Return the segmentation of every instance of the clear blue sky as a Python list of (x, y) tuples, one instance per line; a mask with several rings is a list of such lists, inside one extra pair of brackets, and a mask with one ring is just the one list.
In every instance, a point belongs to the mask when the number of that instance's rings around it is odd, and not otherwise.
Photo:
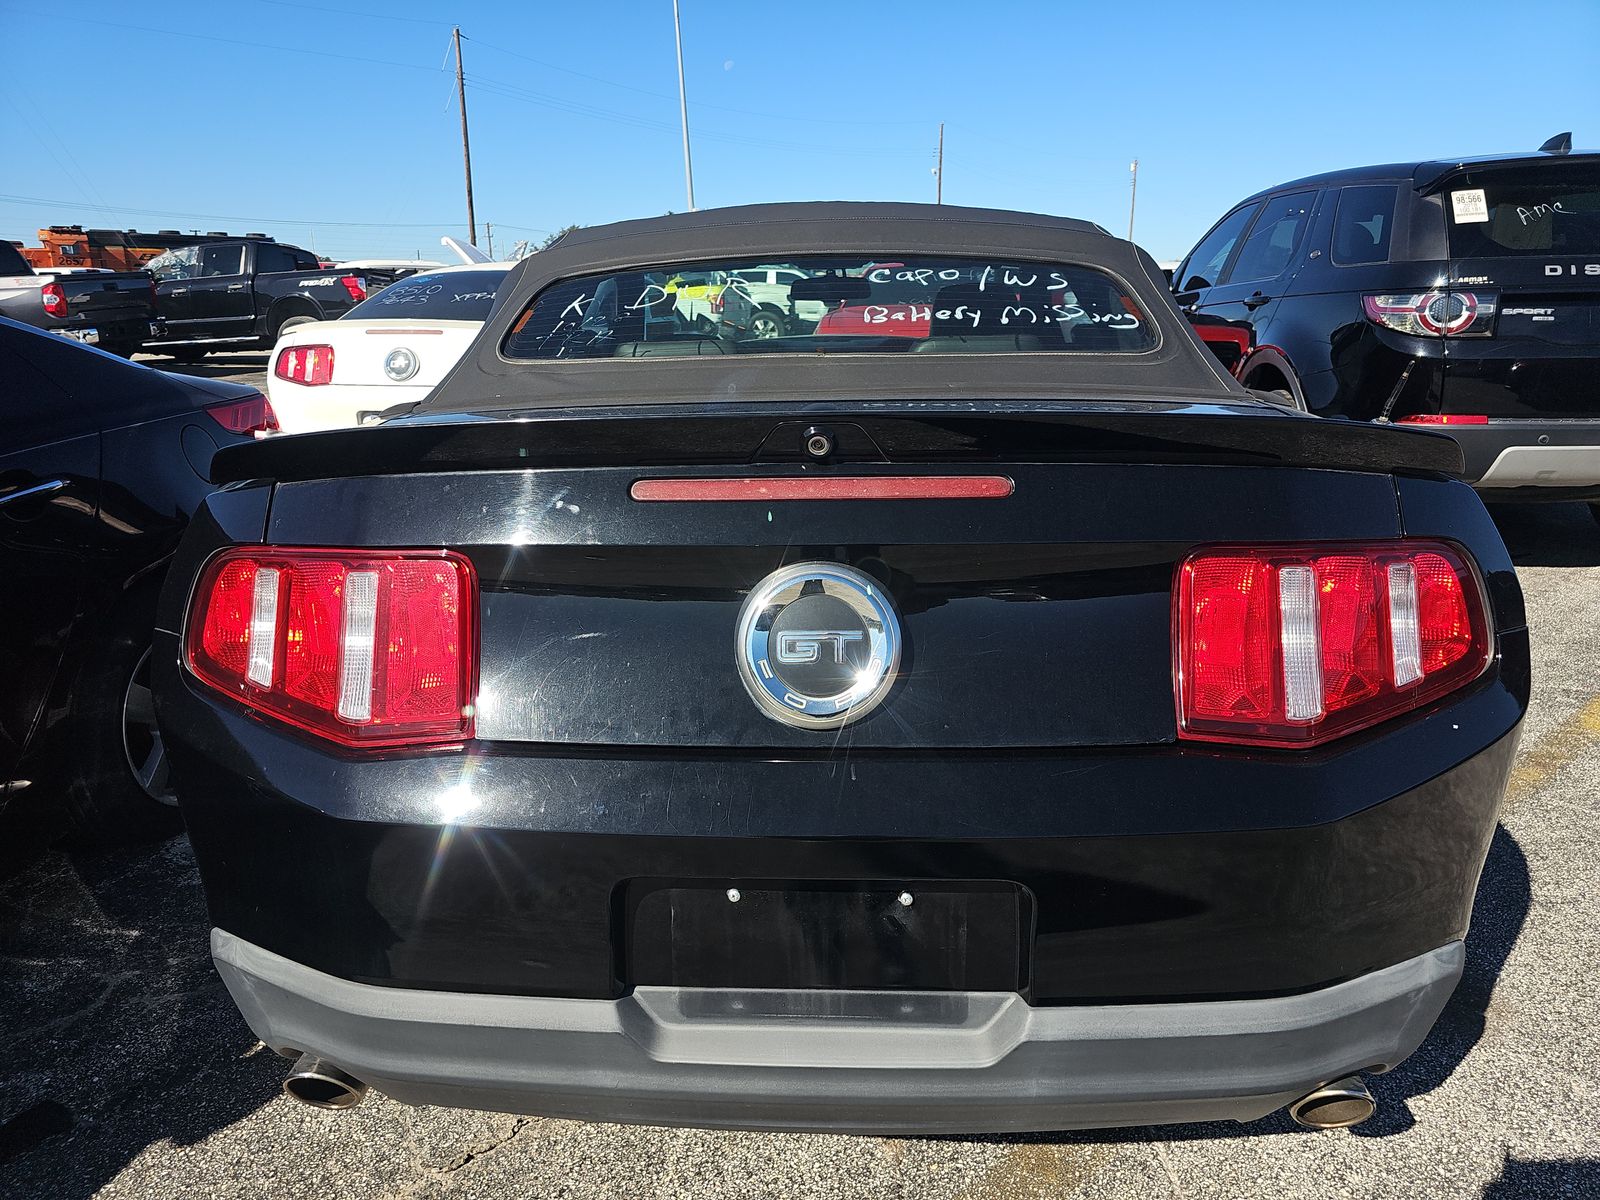
[[(937, 125), (946, 122), (945, 201), (1083, 216), (1125, 233), (1130, 159), (1140, 159), (1136, 239), (1158, 258), (1176, 258), (1238, 197), (1287, 178), (1362, 163), (1531, 148), (1570, 127), (1579, 146), (1600, 146), (1600, 0), (1538, 3), (1081, 3), (1076, 0), (835, 0), (766, 4), (681, 0), (699, 207), (793, 199), (933, 200)], [(670, 0), (426, 3), (409, 0), (174, 0), (156, 5), (114, 0), (0, 0), (0, 42), (9, 48), (0, 82), (0, 236), (29, 243), (43, 224), (267, 232), (335, 256), (436, 254), (439, 234), (465, 227), (453, 67), (445, 65), (451, 23), (464, 29), (478, 222), (494, 222), (497, 247), (573, 222), (591, 224), (685, 208)]]

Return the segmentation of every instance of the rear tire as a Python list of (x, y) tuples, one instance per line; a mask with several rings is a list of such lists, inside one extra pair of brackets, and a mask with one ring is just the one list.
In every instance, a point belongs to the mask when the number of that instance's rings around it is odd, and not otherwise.
[(76, 841), (102, 845), (170, 836), (181, 828), (181, 819), (171, 797), (164, 746), (156, 728), (149, 687), (156, 589), (148, 586), (130, 598), (108, 622), (105, 631), (90, 650), (76, 681), (65, 735), (73, 753), (65, 792)]

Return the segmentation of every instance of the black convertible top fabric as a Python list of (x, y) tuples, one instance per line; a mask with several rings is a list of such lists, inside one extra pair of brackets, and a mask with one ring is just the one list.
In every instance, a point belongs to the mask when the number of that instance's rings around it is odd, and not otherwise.
[[(491, 412), (705, 401), (1079, 399), (1253, 402), (1194, 335), (1174, 305), (1160, 270), (1143, 251), (1083, 220), (1005, 211), (899, 203), (814, 202), (715, 209), (581, 229), (527, 260), (511, 273), (483, 330), (462, 360), (420, 406), (420, 412)], [(862, 354), (711, 356), (675, 358), (509, 361), (499, 353), (507, 333), (537, 293), (556, 281), (601, 272), (737, 257), (771, 259), (809, 253), (848, 253), (880, 258), (917, 254), (993, 258), (1005, 262), (1082, 263), (1118, 276), (1159, 331), (1160, 345), (1142, 355), (1040, 353), (905, 355)]]

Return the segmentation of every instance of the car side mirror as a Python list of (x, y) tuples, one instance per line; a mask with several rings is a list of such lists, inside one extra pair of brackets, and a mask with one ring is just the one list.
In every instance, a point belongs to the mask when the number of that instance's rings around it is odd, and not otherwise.
[(1197, 303), (1201, 294), (1199, 290), (1174, 291), (1174, 301), (1181, 308), (1188, 308)]

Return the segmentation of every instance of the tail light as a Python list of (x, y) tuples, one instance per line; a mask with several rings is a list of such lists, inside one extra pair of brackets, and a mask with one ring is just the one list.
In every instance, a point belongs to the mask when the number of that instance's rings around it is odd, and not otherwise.
[(363, 278), (351, 275), (340, 276), (340, 281), (350, 296), (353, 303), (360, 303), (367, 298), (365, 283)]
[(1361, 729), (1418, 706), (1477, 678), (1489, 662), (1491, 640), (1481, 586), (1466, 558), (1444, 544), (1406, 540), (1375, 546), (1321, 545), (1209, 549), (1190, 556), (1179, 570), (1174, 624), (1181, 738), (1269, 746), (1309, 746)]
[(719, 291), (709, 297), (708, 305), (711, 311), (719, 314), (724, 311), (725, 300), (723, 291)]
[(44, 310), (47, 315), (56, 318), (64, 318), (68, 316), (68, 305), (66, 296), (59, 283), (49, 282), (42, 285), (41, 290), (41, 299)]
[(292, 345), (279, 351), (274, 366), (274, 374), (276, 378), (309, 386), (325, 385), (332, 382), (335, 359), (334, 348), (329, 345)]
[(1363, 296), (1363, 306), (1368, 319), (1380, 326), (1413, 336), (1441, 337), (1492, 336), (1499, 293), (1479, 290), (1475, 291), (1437, 291), (1409, 294), (1368, 294)]
[(275, 414), (267, 397), (259, 393), (237, 400), (204, 406), (209, 416), (225, 429), (235, 434), (252, 434), (278, 431), (279, 427)]
[(1490, 422), (1486, 414), (1441, 414), (1415, 414), (1396, 418), (1396, 424), (1443, 425), (1486, 425)]
[(472, 736), (472, 704), (476, 682), (476, 586), (471, 563), (454, 553), (422, 550), (348, 551), (257, 547), (224, 552), (211, 560), (200, 579), (185, 629), (187, 666), (199, 680), (256, 712), (346, 746), (389, 747), (459, 742)]

